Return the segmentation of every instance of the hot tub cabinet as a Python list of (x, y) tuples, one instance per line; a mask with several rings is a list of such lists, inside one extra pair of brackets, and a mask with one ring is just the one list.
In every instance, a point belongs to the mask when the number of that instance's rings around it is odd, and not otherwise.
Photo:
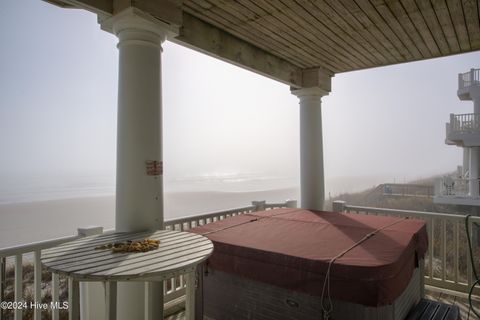
[[(191, 232), (203, 234), (214, 242), (214, 252), (200, 273), (200, 283), (202, 290), (197, 290), (197, 306), (198, 318), (222, 320), (237, 319), (281, 320), (286, 319), (321, 319), (330, 297), (332, 302), (331, 319), (404, 319), (409, 311), (423, 295), (423, 259), (427, 246), (427, 236), (425, 223), (419, 220), (312, 211), (301, 209), (278, 209), (238, 216), (196, 228)], [(325, 283), (330, 285), (330, 294), (324, 290), (322, 307), (322, 290)], [(330, 280), (324, 281), (331, 261)]]

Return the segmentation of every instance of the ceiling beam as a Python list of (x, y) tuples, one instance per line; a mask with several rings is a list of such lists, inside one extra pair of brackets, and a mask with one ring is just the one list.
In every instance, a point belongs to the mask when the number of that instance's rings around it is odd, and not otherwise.
[(170, 1), (176, 4), (176, 0), (154, 2), (142, 0), (44, 0), (50, 3), (67, 8), (81, 8), (103, 16), (109, 16), (127, 5), (132, 6), (162, 20), (174, 20), (169, 22), (176, 24), (181, 23), (179, 35), (168, 40), (241, 67), (268, 77), (288, 85), (294, 88), (302, 88), (302, 69), (288, 61), (257, 47), (246, 41), (232, 35), (185, 12), (181, 13), (181, 18), (164, 17), (159, 13), (164, 5)]
[(111, 15), (113, 12), (113, 0), (43, 0), (54, 5), (64, 8), (73, 8), (84, 9), (93, 13), (103, 15)]
[(268, 77), (296, 88), (302, 87), (302, 72), (301, 68), (289, 62), (251, 44), (203, 21), (183, 11), (183, 23), (178, 37), (168, 40), (183, 45), (206, 54)]

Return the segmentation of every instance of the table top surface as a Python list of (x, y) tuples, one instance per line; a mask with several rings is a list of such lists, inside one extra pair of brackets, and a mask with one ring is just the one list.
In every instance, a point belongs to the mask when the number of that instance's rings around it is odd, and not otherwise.
[[(186, 272), (208, 258), (214, 249), (211, 241), (203, 236), (187, 232), (161, 230), (159, 231), (111, 233), (81, 238), (42, 251), (41, 257), (42, 264), (50, 271), (70, 276), (80, 280), (144, 280), (153, 279), (164, 276), (169, 276)], [(160, 240), (159, 248), (146, 252), (113, 253), (111, 249), (95, 249), (103, 245), (131, 240), (136, 241), (145, 239)]]

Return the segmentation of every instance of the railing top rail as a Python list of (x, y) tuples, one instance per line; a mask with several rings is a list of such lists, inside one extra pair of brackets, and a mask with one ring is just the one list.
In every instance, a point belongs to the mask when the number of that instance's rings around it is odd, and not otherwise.
[[(0, 257), (4, 257), (33, 252), (35, 251), (49, 248), (66, 242), (75, 240), (83, 236), (79, 234), (75, 234), (77, 235), (73, 235), (45, 240), (13, 246), (10, 247), (0, 248)], [(105, 234), (110, 233), (115, 231), (113, 229), (109, 229), (102, 232)]]
[(466, 113), (462, 114), (454, 114), (454, 117), (458, 118), (457, 117), (473, 116), (477, 115), (480, 116), (480, 113)]
[[(383, 208), (378, 208), (362, 206), (349, 205), (345, 205), (345, 210), (359, 211), (363, 211), (375, 213), (395, 214), (400, 215), (406, 215), (414, 217), (427, 218), (441, 218), (449, 220), (453, 220), (456, 221), (465, 219), (465, 215), (454, 214), (444, 213), (428, 212), (407, 210), (391, 209)], [(480, 223), (480, 216), (472, 216), (470, 221)]]
[(77, 239), (82, 236), (78, 235), (73, 235), (71, 236), (61, 237), (42, 241), (24, 244), (16, 246), (8, 247), (0, 249), (0, 257), (4, 257), (31, 252), (48, 248), (59, 244)]
[(244, 211), (254, 210), (255, 206), (251, 205), (249, 206), (242, 207), (236, 208), (232, 208), (224, 210), (221, 210), (213, 212), (186, 216), (165, 221), (164, 224), (167, 225), (177, 224), (192, 220), (193, 219), (197, 220), (200, 219), (204, 219), (214, 217), (221, 215), (229, 214)]
[[(74, 240), (80, 237), (80, 235), (73, 235), (51, 239), (30, 243), (23, 244), (4, 248), (0, 248), (0, 257), (4, 257), (27, 253), (48, 248), (54, 246), (58, 245), (62, 243)], [(256, 206), (246, 206), (244, 207), (234, 208), (208, 213), (196, 215), (186, 216), (170, 220), (165, 221), (165, 225), (169, 225), (176, 224), (188, 221), (194, 219), (204, 219), (221, 215), (229, 214), (238, 212), (243, 211), (254, 210)], [(108, 230), (105, 232), (113, 232), (113, 230)]]
[(387, 186), (404, 187), (422, 188), (430, 188), (434, 186), (429, 185), (405, 183), (406, 184), (398, 183), (385, 183), (381, 185)]
[(475, 71), (479, 71), (480, 69), (478, 69), (472, 68), (472, 69), (466, 72), (462, 73), (460, 73), (460, 75), (465, 76), (470, 74), (472, 70)]

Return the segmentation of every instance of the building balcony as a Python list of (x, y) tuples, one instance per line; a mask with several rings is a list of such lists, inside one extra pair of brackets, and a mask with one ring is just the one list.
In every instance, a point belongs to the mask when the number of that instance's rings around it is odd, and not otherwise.
[(480, 113), (471, 113), (467, 114), (450, 114), (450, 122), (446, 124), (446, 138), (445, 143), (451, 145), (456, 145), (462, 147), (473, 147), (480, 146)]
[(472, 89), (480, 87), (480, 69), (472, 69), (468, 72), (464, 73), (460, 73), (458, 76), (458, 89), (457, 94), (460, 100), (473, 100), (470, 93)]
[(438, 180), (435, 186), (435, 190), (434, 203), (440, 204), (457, 205), (480, 206), (480, 196), (478, 195), (472, 194), (471, 190), (472, 184), (480, 184), (480, 179), (457, 178), (453, 178), (450, 176), (446, 176), (439, 179)]

